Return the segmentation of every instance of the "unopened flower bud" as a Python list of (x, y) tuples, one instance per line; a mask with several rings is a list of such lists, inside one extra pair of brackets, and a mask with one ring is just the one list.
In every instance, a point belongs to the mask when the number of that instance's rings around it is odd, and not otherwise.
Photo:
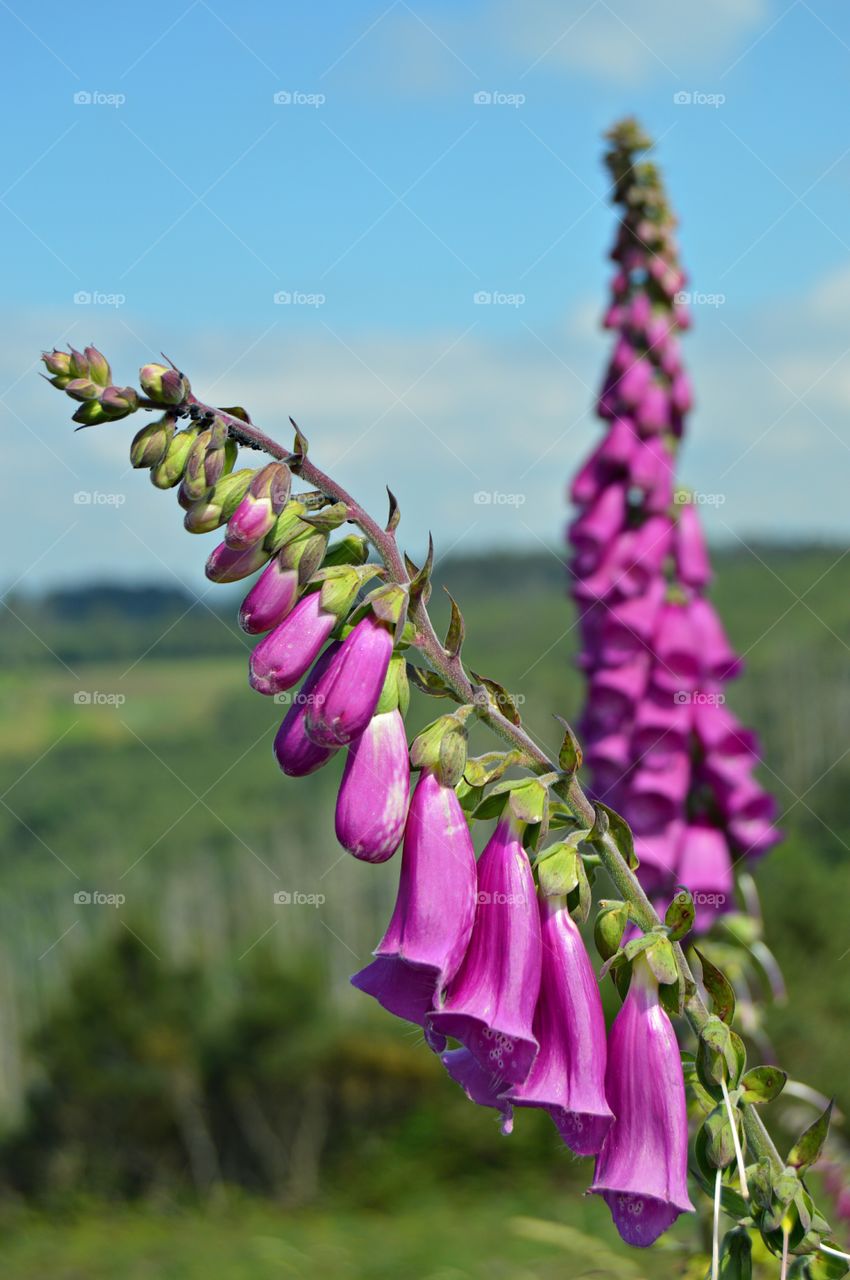
[(92, 426), (109, 420), (107, 413), (99, 400), (89, 400), (82, 404), (72, 416), (72, 421), (85, 426)]
[(288, 467), (283, 462), (272, 462), (256, 473), (244, 497), (230, 519), (225, 536), (226, 544), (235, 549), (244, 549), (262, 540), (270, 533), (289, 498), (291, 486), (291, 474)]
[(99, 350), (92, 346), (87, 346), (84, 353), (89, 365), (89, 376), (99, 387), (108, 387), (112, 381), (112, 376), (109, 364), (105, 357)]
[(225, 583), (238, 581), (258, 571), (270, 558), (269, 553), (260, 543), (245, 550), (234, 550), (222, 542), (213, 551), (206, 562), (205, 571), (207, 578), (215, 582)]
[(52, 376), (49, 380), (51, 384), (59, 389), (65, 389), (72, 378), (70, 370), (70, 354), (54, 349), (50, 352), (44, 352), (41, 358), (47, 369)]
[(197, 426), (190, 426), (184, 430), (176, 433), (169, 443), (165, 454), (160, 463), (151, 470), (151, 482), (157, 487), (163, 489), (172, 488), (179, 483), (183, 475), (189, 453), (198, 433)]
[(130, 451), (130, 460), (133, 467), (138, 469), (156, 467), (163, 459), (174, 434), (176, 418), (167, 414), (162, 418), (143, 427), (134, 438)]
[(99, 398), (101, 390), (89, 377), (78, 377), (67, 382), (64, 389), (71, 398), (84, 403)]
[(86, 356), (72, 347), (71, 346), (69, 360), (69, 372), (73, 378), (89, 377), (89, 362)]
[(203, 533), (212, 531), (227, 521), (242, 499), (253, 474), (250, 469), (243, 469), (237, 472), (224, 476), (197, 501), (188, 508), (184, 521), (185, 528), (191, 533)]
[(159, 364), (149, 364), (141, 368), (139, 376), (141, 388), (148, 398), (162, 404), (178, 405), (184, 401), (190, 392), (189, 381), (179, 372)]
[(231, 471), (238, 452), (236, 442), (228, 439), (225, 424), (219, 420), (213, 427), (201, 431), (190, 450), (179, 497), (181, 503), (186, 509), (199, 500), (225, 475)]
[(327, 548), (322, 564), (322, 568), (344, 565), (363, 565), (368, 558), (369, 550), (367, 540), (354, 534), (346, 536)]
[(99, 398), (107, 418), (111, 420), (119, 419), (137, 410), (138, 406), (138, 398), (135, 389), (129, 386), (121, 388), (109, 385), (105, 390), (100, 391)]

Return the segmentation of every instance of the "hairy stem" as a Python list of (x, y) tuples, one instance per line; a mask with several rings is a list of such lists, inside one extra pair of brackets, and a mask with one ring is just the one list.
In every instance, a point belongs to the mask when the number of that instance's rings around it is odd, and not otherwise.
[[(190, 401), (201, 414), (214, 415), (225, 422), (235, 438), (281, 461), (292, 462), (299, 476), (335, 501), (346, 504), (350, 518), (373, 545), (393, 581), (402, 585), (411, 581), (393, 532), (383, 529), (349, 493), (305, 457), (300, 459), (253, 425), (222, 410), (204, 404), (192, 396)], [(515, 725), (496, 708), (483, 689), (471, 683), (459, 655), (451, 656), (438, 638), (423, 598), (412, 602), (410, 617), (416, 629), (416, 646), (463, 703), (475, 705), (479, 718), (504, 740), (522, 752), (532, 770), (539, 774), (559, 772), (557, 766), (520, 725)], [(629, 905), (631, 918), (647, 932), (661, 922), (636, 876), (629, 868), (610, 832), (597, 844), (600, 859), (619, 894)], [(691, 970), (680, 944), (673, 946), (685, 997), (684, 1014), (697, 1037), (711, 1014), (700, 996)], [(774, 1168), (782, 1169), (782, 1161), (754, 1105), (742, 1104), (747, 1143), (755, 1158), (767, 1156)], [(554, 786), (581, 822), (592, 828), (598, 814), (574, 774)]]

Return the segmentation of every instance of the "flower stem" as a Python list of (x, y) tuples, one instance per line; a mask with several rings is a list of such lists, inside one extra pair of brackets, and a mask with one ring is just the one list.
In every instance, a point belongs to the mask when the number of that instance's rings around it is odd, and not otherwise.
[(721, 1078), (721, 1087), (731, 1129), (738, 1167), (741, 1195), (745, 1200), (749, 1200), (749, 1193), (744, 1158), (737, 1126), (737, 1119), (735, 1111), (732, 1105), (725, 1079)]
[(715, 1180), (714, 1206), (712, 1240), (712, 1261), (711, 1280), (719, 1280), (719, 1235), (721, 1199), (722, 1171), (719, 1167), (716, 1171)]
[[(225, 422), (235, 439), (280, 461), (292, 462), (298, 475), (336, 502), (345, 504), (349, 518), (374, 546), (391, 580), (404, 586), (411, 581), (393, 531), (383, 529), (347, 491), (305, 457), (297, 457), (255, 426), (221, 409), (210, 406), (191, 396), (189, 402), (199, 413), (213, 415)], [(424, 599), (420, 597), (411, 604), (410, 618), (416, 629), (415, 645), (464, 704), (474, 705), (478, 715), (498, 736), (523, 753), (529, 768), (539, 775), (559, 770), (521, 725), (516, 725), (495, 708), (484, 689), (471, 683), (459, 655), (449, 655), (437, 636)], [(647, 895), (624, 859), (614, 838), (608, 832), (597, 845), (600, 859), (620, 895), (629, 905), (631, 918), (647, 932), (661, 923)], [(673, 948), (685, 997), (685, 1016), (697, 1037), (710, 1017), (680, 944)], [(781, 1159), (754, 1106), (742, 1104), (747, 1141), (756, 1157), (766, 1156), (777, 1170), (783, 1167)], [(584, 825), (592, 827), (597, 819), (596, 809), (580, 785), (575, 773), (554, 784), (554, 788)], [(742, 1188), (747, 1186), (741, 1163)], [(157, 407), (141, 401), (143, 407)]]

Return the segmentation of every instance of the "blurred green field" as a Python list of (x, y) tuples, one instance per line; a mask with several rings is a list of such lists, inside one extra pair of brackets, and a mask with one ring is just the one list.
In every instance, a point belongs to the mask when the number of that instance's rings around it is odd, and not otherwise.
[[(625, 1263), (603, 1205), (580, 1196), (588, 1170), (571, 1162), (536, 1117), (522, 1116), (515, 1138), (502, 1139), (491, 1116), (468, 1107), (412, 1034), (371, 1008), (347, 983), (383, 931), (395, 892), (396, 866), (371, 867), (341, 855), (333, 836), (333, 801), (340, 763), (300, 782), (281, 778), (271, 757), (271, 738), (285, 709), (246, 686), (247, 640), (235, 627), (233, 595), (216, 614), (175, 592), (121, 593), (105, 589), (12, 600), (0, 622), (0, 1124), (5, 1276), (71, 1278), (241, 1276), (438, 1277), (680, 1274), (677, 1253)], [(787, 838), (757, 872), (767, 920), (767, 938), (784, 968), (791, 1000), (769, 1012), (766, 1029), (785, 1067), (850, 1110), (846, 1027), (850, 1018), (850, 663), (850, 560), (837, 548), (761, 549), (718, 555), (717, 603), (748, 668), (729, 701), (765, 740), (764, 780), (779, 796)], [(439, 566), (467, 616), (467, 663), (519, 695), (526, 724), (544, 744), (558, 744), (553, 712), (577, 719), (581, 685), (573, 668), (574, 618), (557, 556), (493, 556)], [(280, 1107), (274, 1084), (293, 1061), (337, 1097), (327, 1103), (326, 1132), (312, 1139), (310, 1176), (293, 1202), (292, 1173), (276, 1177), (242, 1141), (227, 1092), (245, 1075), (283, 1148), (295, 1142), (297, 1114)], [(211, 1143), (219, 1162), (203, 1191), (180, 1109), (187, 1098), (213, 1114)], [(301, 957), (319, 974), (310, 1030), (294, 996), (277, 1001), (278, 979)], [(279, 890), (323, 894), (321, 908), (276, 906)], [(409, 723), (412, 730), (446, 707), (416, 694)], [(74, 902), (79, 891), (123, 895), (118, 907)], [(168, 1003), (188, 973), (193, 995), (177, 1008)], [(122, 939), (137, 949), (122, 970), (115, 949)], [(110, 695), (112, 703), (74, 701), (79, 692)], [(559, 1227), (588, 1234), (586, 1247)], [(115, 1185), (136, 1188), (119, 1204)], [(448, 614), (438, 586), (434, 612)]]

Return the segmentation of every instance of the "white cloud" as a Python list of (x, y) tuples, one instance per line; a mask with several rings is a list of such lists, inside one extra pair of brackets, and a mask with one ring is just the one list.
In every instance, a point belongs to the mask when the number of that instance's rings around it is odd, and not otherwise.
[(714, 0), (713, 4), (682, 6), (679, 0), (642, 0), (639, 6), (620, 0), (598, 0), (588, 5), (582, 0), (523, 0), (507, 0), (498, 7), (493, 26), (507, 47), (532, 61), (540, 60), (551, 67), (567, 68), (617, 83), (637, 84), (666, 72), (680, 80), (693, 71), (709, 67), (715, 60), (735, 57), (744, 50), (738, 46), (767, 18), (767, 0)]

